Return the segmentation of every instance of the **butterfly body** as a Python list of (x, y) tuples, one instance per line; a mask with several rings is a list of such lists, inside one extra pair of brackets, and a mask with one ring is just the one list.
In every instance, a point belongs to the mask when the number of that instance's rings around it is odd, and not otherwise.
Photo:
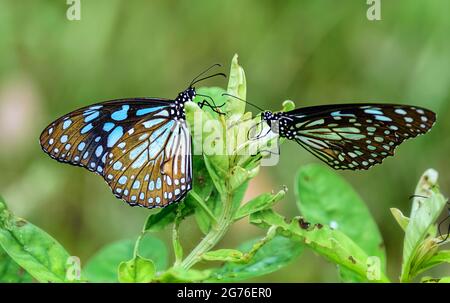
[(261, 119), (267, 123), (279, 136), (295, 141), (323, 161), (335, 169), (366, 169), (382, 161), (385, 157), (393, 155), (396, 147), (405, 140), (426, 133), (433, 125), (435, 121), (435, 113), (424, 108), (405, 105), (387, 104), (376, 104), (363, 103), (359, 104), (343, 104), (316, 106), (301, 108), (286, 112), (273, 113), (265, 110), (261, 115)]
[(58, 161), (83, 167), (102, 176), (111, 188), (115, 196), (130, 204), (149, 208), (162, 207), (181, 200), (192, 187), (192, 168), (191, 139), (185, 120), (184, 104), (195, 97), (196, 93), (194, 87), (189, 87), (174, 99), (144, 98), (117, 99), (96, 104), (76, 110), (58, 119), (45, 128), (40, 137), (42, 150)]

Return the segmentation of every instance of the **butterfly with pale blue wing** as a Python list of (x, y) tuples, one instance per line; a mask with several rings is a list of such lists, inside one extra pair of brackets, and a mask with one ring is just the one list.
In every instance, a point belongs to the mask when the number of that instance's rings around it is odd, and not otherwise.
[(384, 158), (394, 155), (395, 148), (405, 140), (428, 132), (435, 123), (435, 113), (427, 109), (415, 106), (392, 104), (343, 104), (306, 107), (286, 112), (273, 113), (265, 110), (260, 117), (270, 126), (277, 124), (279, 136), (295, 141), (334, 169), (349, 169), (354, 170), (365, 169), (382, 162)]
[[(133, 98), (112, 100), (81, 108), (61, 117), (45, 128), (40, 137), (41, 148), (50, 156), (58, 161), (86, 168), (102, 176), (110, 187), (114, 195), (132, 206), (140, 206), (150, 208), (163, 207), (183, 199), (192, 186), (192, 167), (191, 138), (185, 119), (184, 104), (194, 99), (197, 94), (193, 85), (198, 82), (216, 76), (226, 76), (222, 73), (218, 73), (198, 79), (218, 63), (215, 64), (194, 78), (189, 87), (172, 100), (157, 98)], [(200, 106), (209, 106), (216, 111), (216, 107), (204, 100)]]
[(436, 121), (435, 113), (427, 109), (416, 106), (393, 104), (376, 104), (364, 103), (325, 105), (306, 107), (284, 112), (273, 112), (265, 110), (249, 102), (228, 94), (223, 94), (233, 97), (249, 104), (261, 110), (261, 122), (267, 123), (271, 130), (277, 133), (280, 137), (295, 141), (318, 158), (335, 169), (348, 169), (352, 170), (367, 169), (374, 165), (382, 162), (386, 157), (394, 155), (395, 148), (405, 140), (423, 134), (430, 130)]

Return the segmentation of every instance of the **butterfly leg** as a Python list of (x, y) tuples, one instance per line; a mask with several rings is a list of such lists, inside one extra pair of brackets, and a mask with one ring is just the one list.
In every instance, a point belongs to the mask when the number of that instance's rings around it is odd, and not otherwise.
[[(450, 236), (450, 222), (447, 231), (447, 233), (444, 238), (444, 236), (441, 232), (441, 225), (450, 218), (450, 206), (448, 209), (448, 213), (447, 217), (444, 218), (438, 225), (439, 236), (443, 239), (440, 241), (436, 243), (439, 244), (446, 242), (447, 240)], [(448, 202), (446, 203), (450, 205), (450, 203)]]
[(261, 150), (260, 153), (264, 153), (263, 152), (273, 155), (275, 155), (279, 156), (280, 154), (280, 139), (281, 138), (277, 137), (276, 145), (277, 149), (275, 152), (271, 150)]
[(258, 127), (260, 127), (261, 124), (265, 122), (261, 121), (254, 125), (250, 127), (250, 128), (247, 133), (247, 140), (257, 140), (261, 138), (262, 138), (267, 135), (270, 130), (263, 135), (262, 134), (263, 129), (262, 126), (259, 132), (256, 136), (252, 136), (251, 138), (250, 133), (252, 132), (254, 133)]
[(214, 105), (211, 105), (205, 98), (202, 102), (198, 103), (199, 107), (202, 108), (205, 106), (206, 106), (210, 108), (215, 112), (220, 115), (225, 115), (225, 113), (220, 112), (219, 108), (223, 107), (225, 104), (224, 102), (222, 105), (218, 106), (212, 101)]

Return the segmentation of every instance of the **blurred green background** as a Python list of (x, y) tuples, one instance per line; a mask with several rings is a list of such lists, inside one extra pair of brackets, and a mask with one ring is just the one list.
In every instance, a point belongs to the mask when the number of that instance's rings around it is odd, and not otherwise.
[[(450, 149), (450, 42), (449, 0), (417, 1), (381, 1), (381, 21), (367, 21), (367, 1), (344, 0), (240, 1), (159, 1), (81, 0), (81, 21), (68, 21), (66, 0), (28, 1), (0, 0), (0, 191), (14, 212), (46, 230), (63, 244), (71, 254), (79, 256), (83, 262), (104, 245), (115, 240), (137, 236), (150, 210), (130, 207), (113, 197), (103, 180), (85, 170), (56, 162), (42, 152), (38, 142), (40, 132), (49, 122), (72, 110), (101, 100), (137, 96), (175, 97), (199, 71), (216, 62), (222, 63), (226, 73), (233, 54), (238, 53), (248, 81), (248, 100), (268, 109), (277, 110), (284, 99), (292, 99), (300, 106), (345, 102), (389, 102), (415, 104), (435, 110), (439, 120), (429, 134), (403, 144), (394, 157), (368, 171), (341, 172), (363, 197), (379, 225), (385, 240), (388, 259), (388, 274), (396, 281), (400, 269), (403, 234), (390, 214), (389, 207), (397, 207), (409, 214), (409, 199), (422, 172), (431, 166), (440, 172), (440, 185), (444, 194), (450, 193), (449, 153)], [(282, 145), (281, 161), (277, 167), (265, 167), (249, 187), (248, 198), (285, 185), (292, 188), (297, 167), (318, 160), (293, 142)], [(277, 272), (254, 281), (292, 282), (297, 281), (322, 282), (339, 281), (335, 266), (307, 251), (298, 261)], [(238, 222), (220, 244), (224, 247), (232, 247), (262, 232), (245, 222)], [(188, 251), (201, 236), (195, 224), (183, 224), (184, 242)], [(292, 189), (278, 208), (289, 217), (297, 212)], [(201, 84), (226, 87), (226, 80), (213, 79)], [(434, 276), (450, 271), (448, 267), (439, 269)], [(169, 234), (163, 231), (159, 236), (169, 242)]]

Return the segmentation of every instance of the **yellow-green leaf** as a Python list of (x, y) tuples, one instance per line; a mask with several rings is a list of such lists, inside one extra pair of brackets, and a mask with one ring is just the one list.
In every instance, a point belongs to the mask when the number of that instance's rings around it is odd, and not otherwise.
[(25, 220), (21, 218), (17, 217), (8, 210), (4, 202), (0, 197), (0, 245), (4, 250), (18, 265), (24, 269), (39, 282), (65, 282), (69, 280), (66, 276), (68, 270), (70, 266), (68, 262), (70, 255), (56, 240), (44, 231)]
[(141, 257), (138, 254), (136, 257), (130, 260), (125, 262), (121, 262), (118, 268), (118, 276), (119, 282), (126, 283), (147, 283), (152, 281), (155, 275), (155, 266), (152, 260)]

